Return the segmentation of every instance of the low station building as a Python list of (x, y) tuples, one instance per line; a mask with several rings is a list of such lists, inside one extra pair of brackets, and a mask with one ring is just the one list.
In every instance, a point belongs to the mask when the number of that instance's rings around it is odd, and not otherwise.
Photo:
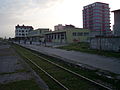
[(29, 41), (35, 43), (44, 42), (45, 37), (45, 33), (49, 32), (51, 30), (48, 28), (40, 28), (36, 29), (32, 31), (29, 32), (27, 36), (28, 40)]
[(57, 30), (50, 32), (45, 33), (45, 38), (46, 42), (57, 43), (69, 43), (84, 42), (89, 42), (89, 30), (88, 29), (78, 28), (67, 28), (69, 29)]

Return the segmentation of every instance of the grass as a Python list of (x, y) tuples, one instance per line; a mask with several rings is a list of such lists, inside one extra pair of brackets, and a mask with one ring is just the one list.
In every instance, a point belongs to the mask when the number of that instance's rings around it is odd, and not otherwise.
[(0, 84), (0, 90), (43, 90), (39, 88), (39, 87), (34, 80), (20, 80), (22, 81), (18, 81), (6, 84)]
[(14, 71), (16, 72), (6, 72), (0, 73), (0, 75), (12, 74), (25, 72), (27, 73), (31, 72), (30, 71), (23, 69), (19, 69), (19, 70)]
[[(70, 88), (70, 90), (79, 90), (77, 89), (82, 90), (87, 90), (89, 88), (91, 90), (95, 89), (96, 86), (95, 86), (91, 84), (90, 83), (78, 78), (79, 77), (73, 77), (75, 76), (61, 69), (57, 68), (57, 67), (52, 65), (47, 62), (42, 60), (34, 55), (33, 55), (24, 48), (18, 47), (20, 46), (15, 46), (17, 50), (21, 55), (23, 54), (28, 57), (35, 62), (44, 69), (49, 72), (49, 73), (60, 81), (66, 86)], [(52, 88), (51, 89), (52, 90), (54, 89), (51, 86), (51, 84), (55, 84), (54, 83), (50, 83), (49, 78), (46, 79), (45, 77), (48, 77), (44, 75), (44, 72), (43, 74), (40, 70), (40, 72), (36, 72), (38, 73), (42, 76), (40, 77), (43, 77), (43, 80), (47, 81), (47, 83), (46, 81), (47, 85)], [(32, 66), (35, 71), (38, 71), (38, 69), (37, 69), (33, 66)], [(62, 89), (55, 89), (53, 90), (61, 90)], [(30, 64), (28, 61), (27, 62)], [(99, 88), (98, 86), (97, 89)]]
[(74, 44), (70, 44), (66, 46), (57, 47), (60, 49), (71, 50), (83, 52), (88, 53), (100, 55), (110, 57), (120, 58), (120, 52), (106, 51), (98, 50), (90, 49), (90, 47), (88, 43), (72, 43)]

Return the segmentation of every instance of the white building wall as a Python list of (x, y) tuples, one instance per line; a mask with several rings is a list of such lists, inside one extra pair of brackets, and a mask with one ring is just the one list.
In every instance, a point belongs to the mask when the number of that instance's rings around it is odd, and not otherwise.
[(15, 37), (26, 37), (29, 32), (29, 31), (33, 30), (33, 28), (26, 26), (16, 26), (15, 31)]

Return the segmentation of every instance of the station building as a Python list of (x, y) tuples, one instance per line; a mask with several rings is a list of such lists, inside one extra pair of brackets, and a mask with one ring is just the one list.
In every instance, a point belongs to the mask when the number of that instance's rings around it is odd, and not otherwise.
[(89, 37), (90, 31), (88, 29), (78, 28), (66, 28), (68, 29), (58, 30), (57, 30), (50, 32), (45, 33), (45, 38), (46, 42), (57, 43), (69, 43), (84, 42), (89, 42)]

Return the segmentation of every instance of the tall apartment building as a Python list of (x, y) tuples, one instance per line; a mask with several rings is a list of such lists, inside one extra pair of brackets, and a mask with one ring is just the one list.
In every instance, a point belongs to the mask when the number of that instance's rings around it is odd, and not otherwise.
[(33, 27), (31, 26), (26, 26), (22, 25), (22, 26), (17, 25), (16, 27), (15, 25), (15, 38), (18, 39), (23, 39), (28, 35), (29, 31), (33, 30)]
[(96, 2), (94, 3), (83, 7), (83, 28), (88, 29), (91, 31), (91, 36), (95, 36), (99, 35), (106, 36), (110, 34), (111, 33), (110, 26), (110, 11), (109, 4), (98, 2)]

